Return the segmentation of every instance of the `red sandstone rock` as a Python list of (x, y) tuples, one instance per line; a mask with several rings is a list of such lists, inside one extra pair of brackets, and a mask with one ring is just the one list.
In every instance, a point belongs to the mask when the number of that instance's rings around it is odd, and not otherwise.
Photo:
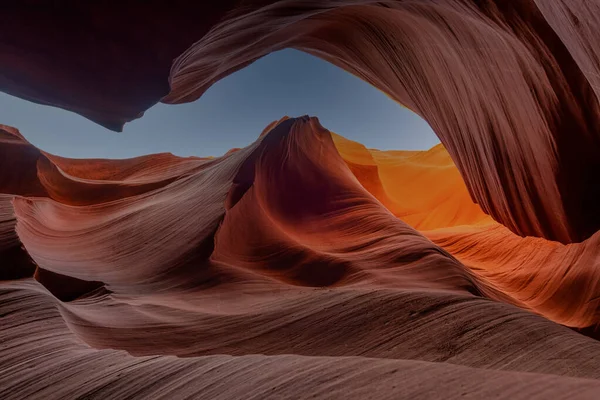
[[(8, 366), (0, 378), (0, 394), (3, 398), (67, 396), (120, 397), (124, 396), (233, 398), (243, 393), (267, 398), (280, 396), (365, 397), (361, 393), (428, 398), (496, 395), (506, 398), (593, 398), (598, 391), (600, 343), (508, 302), (578, 328), (597, 321), (597, 290), (570, 293), (562, 288), (577, 287), (583, 265), (576, 253), (596, 263), (595, 238), (564, 252), (559, 244), (539, 239), (538, 253), (549, 249), (548, 256), (513, 261), (514, 270), (503, 279), (501, 246), (516, 257), (528, 257), (532, 238), (521, 239), (485, 216), (469, 225), (449, 226), (445, 215), (454, 208), (452, 201), (438, 203), (437, 221), (419, 221), (419, 213), (406, 215), (407, 220), (430, 229), (421, 234), (393, 214), (377, 197), (378, 191), (361, 175), (359, 151), (321, 127), (316, 119), (282, 119), (250, 146), (214, 159), (188, 159), (159, 155), (127, 160), (70, 160), (35, 151), (14, 129), (3, 129), (37, 156), (37, 175), (17, 187), (22, 191), (39, 184), (48, 194), (14, 198), (17, 234), (38, 268), (33, 279), (0, 281), (0, 314), (5, 315), (0, 337), (8, 349), (0, 354), (0, 365)], [(436, 148), (432, 157), (421, 157), (421, 168), (439, 168), (447, 162)], [(452, 164), (432, 174), (432, 182), (449, 179)], [(373, 153), (377, 174), (385, 178), (384, 155)], [(514, 290), (533, 279), (530, 288), (548, 278), (542, 291)], [(471, 217), (467, 207), (462, 207), (456, 221)], [(15, 246), (14, 221), (5, 230)], [(103, 196), (93, 196), (96, 185), (104, 185)], [(413, 185), (414, 196), (427, 196)], [(545, 262), (556, 262), (555, 275)], [(47, 177), (61, 175), (60, 185)], [(495, 235), (490, 223), (504, 230)], [(590, 268), (589, 282), (598, 281)]]
[[(0, 90), (27, 99), (68, 109), (117, 131), (159, 100), (172, 104), (195, 100), (219, 79), (276, 50), (291, 47), (316, 55), (357, 75), (427, 119), (459, 169), (437, 170), (440, 148), (424, 169), (443, 184), (429, 191), (415, 185), (406, 166), (389, 167), (378, 154), (342, 143), (311, 118), (285, 119), (269, 125), (254, 144), (217, 158), (179, 158), (165, 153), (128, 160), (69, 160), (35, 149), (13, 128), (0, 126), (0, 370), (0, 398), (99, 397), (298, 397), (457, 398), (461, 396), (515, 398), (597, 398), (600, 344), (561, 325), (584, 329), (592, 337), (599, 321), (598, 250), (600, 179), (599, 0), (279, 1), (220, 1), (218, 5), (153, 1), (141, 12), (137, 3), (62, 1), (23, 1), (2, 6), (3, 35), (0, 39)], [(389, 178), (401, 173), (413, 199), (405, 199)], [(430, 191), (438, 196), (417, 204)]]
[[(71, 6), (68, 13), (55, 2), (43, 6), (22, 2), (3, 9), (5, 35), (0, 42), (0, 88), (14, 95), (72, 110), (116, 130), (166, 95), (165, 102), (193, 101), (218, 79), (277, 49), (293, 47), (326, 59), (368, 81), (425, 118), (443, 142), (456, 163), (474, 200), (489, 214), (517, 234), (538, 236), (567, 243), (584, 240), (600, 228), (599, 196), (600, 146), (598, 100), (598, 0), (573, 2), (565, 0), (474, 1), (460, 0), (429, 1), (260, 1), (256, 0), (191, 6), (184, 2), (155, 2), (140, 14), (134, 5), (62, 3)], [(169, 78), (168, 65), (183, 51), (172, 67)], [(170, 94), (166, 82), (168, 78), (171, 84)]]

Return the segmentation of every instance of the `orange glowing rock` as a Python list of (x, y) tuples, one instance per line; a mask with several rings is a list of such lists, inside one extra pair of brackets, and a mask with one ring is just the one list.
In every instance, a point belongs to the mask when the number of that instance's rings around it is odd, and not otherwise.
[[(598, 323), (599, 286), (593, 265), (598, 262), (598, 235), (579, 244), (565, 245), (539, 238), (521, 238), (485, 215), (472, 200), (443, 146), (420, 152), (370, 150), (323, 128), (315, 118), (285, 118), (270, 125), (252, 145), (216, 158), (183, 158), (162, 154), (127, 160), (70, 160), (35, 150), (14, 128), (2, 127), (2, 143), (30, 156), (21, 158), (26, 176), (15, 170), (5, 173), (0, 206), (0, 253), (12, 268), (1, 267), (0, 310), (4, 316), (0, 338), (9, 345), (0, 360), (11, 368), (0, 377), (0, 394), (7, 398), (50, 394), (50, 386), (40, 383), (38, 369), (24, 370), (19, 366), (42, 363), (54, 369), (62, 384), (51, 393), (122, 395), (136, 389), (145, 395), (178, 396), (216, 386), (210, 398), (231, 398), (250, 393), (263, 397), (272, 390), (287, 396), (300, 392), (322, 393), (323, 383), (297, 385), (287, 378), (315, 373), (340, 384), (340, 395), (362, 397), (361, 393), (395, 393), (419, 396), (423, 387), (457, 397), (466, 391), (481, 396), (496, 392), (513, 398), (516, 386), (522, 399), (546, 392), (571, 394), (575, 386), (584, 397), (598, 392), (600, 343), (556, 323), (581, 329)], [(264, 377), (289, 380), (275, 388), (260, 383)], [(403, 376), (389, 381), (385, 372), (402, 368)], [(399, 388), (389, 382), (420, 383), (413, 389)], [(473, 375), (492, 383), (473, 387)], [(127, 383), (117, 379), (114, 370), (126, 371)], [(80, 365), (93, 366), (94, 380)], [(228, 365), (227, 372), (219, 372), (217, 365)], [(441, 378), (431, 383), (431, 373)]]
[(385, 151), (373, 150), (332, 133), (337, 148), (346, 163), (362, 185), (395, 215), (421, 232), (435, 243), (450, 253), (473, 272), (479, 280), (507, 295), (514, 304), (530, 309), (562, 324), (578, 327), (594, 325), (600, 323), (600, 277), (594, 272), (600, 264), (600, 231), (582, 243), (567, 245), (539, 238), (518, 236), (486, 215), (471, 199), (463, 181), (446, 150), (440, 144), (427, 151)]
[(0, 127), (0, 398), (355, 398), (597, 398), (600, 391), (600, 344), (596, 327), (600, 322), (600, 65), (600, 2), (596, 0), (388, 0), (224, 0), (216, 2), (152, 1), (143, 10), (134, 2), (84, 2), (80, 1), (34, 2), (25, 0), (3, 7), (0, 46), (0, 90), (32, 101), (71, 110), (116, 131), (157, 102), (180, 103), (198, 99), (213, 83), (274, 51), (291, 47), (322, 58), (363, 79), (427, 120), (443, 144), (422, 152), (372, 150), (325, 130), (314, 117), (286, 118), (268, 125), (254, 144), (219, 157), (182, 159), (166, 153), (127, 160), (72, 160), (45, 153), (29, 144), (14, 127)]

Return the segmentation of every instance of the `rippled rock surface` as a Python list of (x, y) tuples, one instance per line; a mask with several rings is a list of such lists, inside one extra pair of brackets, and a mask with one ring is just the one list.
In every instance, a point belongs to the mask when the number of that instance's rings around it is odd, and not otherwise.
[(426, 119), (443, 143), (426, 152), (374, 151), (326, 130), (315, 117), (285, 118), (268, 126), (254, 144), (217, 158), (180, 158), (166, 153), (125, 160), (73, 160), (52, 155), (30, 145), (14, 127), (0, 127), (0, 398), (279, 398), (283, 397), (358, 398), (596, 398), (600, 390), (600, 346), (595, 329), (599, 322), (600, 272), (600, 112), (600, 2), (596, 0), (436, 0), (222, 1), (217, 5), (179, 1), (152, 1), (141, 14), (138, 5), (111, 3), (24, 1), (2, 6), (3, 35), (0, 39), (0, 90), (30, 100), (73, 111), (116, 131), (157, 102), (176, 103), (194, 101), (217, 81), (275, 50), (291, 47), (316, 55), (362, 78)]

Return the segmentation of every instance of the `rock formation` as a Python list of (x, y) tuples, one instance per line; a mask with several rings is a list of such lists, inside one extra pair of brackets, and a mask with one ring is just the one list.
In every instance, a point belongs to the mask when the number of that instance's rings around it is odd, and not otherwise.
[(284, 118), (269, 125), (254, 143), (216, 158), (182, 158), (162, 153), (126, 160), (72, 160), (49, 154), (29, 144), (16, 128), (0, 126), (0, 398), (279, 398), (283, 397), (374, 398), (597, 398), (600, 388), (598, 333), (600, 290), (600, 132), (600, 2), (596, 0), (326, 0), (232, 0), (215, 2), (152, 1), (141, 10), (138, 2), (20, 1), (0, 6), (4, 32), (0, 40), (0, 91), (75, 112), (116, 131), (157, 102), (174, 103), (194, 101), (217, 81), (274, 51), (290, 47), (318, 56), (364, 79), (427, 120), (443, 143), (426, 152), (374, 151), (326, 130), (315, 117)]
[[(232, 398), (248, 392), (260, 397), (292, 395), (304, 391), (321, 397), (360, 396), (363, 390), (392, 398), (400, 395), (429, 397), (497, 394), (527, 398), (578, 394), (591, 399), (600, 387), (597, 363), (600, 343), (563, 326), (583, 328), (598, 324), (598, 278), (595, 274), (599, 247), (595, 236), (580, 244), (566, 245), (537, 238), (521, 238), (487, 216), (472, 200), (449, 156), (440, 145), (427, 152), (379, 152), (329, 132), (313, 118), (304, 117), (273, 122), (254, 144), (215, 159), (183, 158), (162, 154), (127, 160), (74, 160), (53, 156), (30, 146), (15, 128), (3, 127), (2, 142), (13, 144), (25, 154), (22, 168), (5, 173), (6, 190), (21, 175), (11, 194), (15, 217), (3, 224), (3, 245), (27, 261), (2, 270), (5, 281), (0, 284), (3, 352), (0, 361), (9, 367), (2, 378), (2, 398), (47, 397), (56, 391), (66, 396), (197, 396)], [(61, 370), (61, 389), (40, 378), (47, 368)], [(314, 368), (321, 375), (314, 383), (309, 377)], [(392, 176), (398, 176), (402, 191), (393, 185)], [(440, 380), (424, 379), (433, 370)], [(527, 380), (527, 390), (515, 384)], [(36, 173), (20, 175), (31, 167)]]

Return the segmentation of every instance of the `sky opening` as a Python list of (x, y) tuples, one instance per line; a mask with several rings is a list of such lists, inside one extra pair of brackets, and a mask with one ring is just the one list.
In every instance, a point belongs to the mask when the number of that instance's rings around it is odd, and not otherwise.
[(197, 101), (180, 105), (156, 104), (141, 118), (126, 125), (122, 133), (112, 132), (74, 113), (57, 108), (39, 105), (0, 92), (0, 123), (16, 127), (34, 145), (53, 154), (74, 158), (126, 158), (155, 153), (168, 152), (181, 156), (220, 156), (233, 147), (243, 147), (254, 141), (267, 124), (286, 115), (293, 117), (307, 114), (318, 117), (325, 128), (370, 147), (385, 150), (427, 150), (440, 142), (424, 119), (401, 106), (367, 83), (335, 66), (308, 54), (294, 50), (283, 50), (269, 55), (218, 82)]

